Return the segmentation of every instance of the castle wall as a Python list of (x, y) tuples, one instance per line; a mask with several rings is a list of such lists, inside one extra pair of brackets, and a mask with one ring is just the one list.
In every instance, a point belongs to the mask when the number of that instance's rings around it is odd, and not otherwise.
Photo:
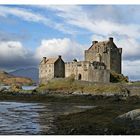
[(65, 63), (65, 77), (68, 77), (74, 74), (75, 75), (75, 79), (78, 80), (83, 80), (87, 81), (88, 80), (88, 76), (89, 62), (83, 61), (79, 62), (69, 62)]
[(90, 61), (91, 62), (96, 61), (96, 52), (92, 51), (85, 50), (85, 61)]
[(49, 80), (53, 78), (54, 78), (54, 64), (40, 64), (39, 73), (39, 83), (45, 83)]
[(72, 75), (73, 74), (77, 75), (77, 66), (75, 62), (66, 62), (65, 65), (65, 77), (68, 77)]
[(121, 48), (112, 48), (111, 52), (110, 53), (110, 69), (120, 74), (121, 74), (121, 60), (122, 62), (121, 58), (122, 60), (121, 55)]
[[(93, 66), (90, 65), (90, 62), (84, 61), (80, 61), (82, 62), (69, 62), (65, 63), (65, 76), (68, 77), (74, 74), (75, 75), (75, 79), (78, 80), (88, 81), (95, 82), (109, 82), (110, 80), (110, 74), (109, 70), (101, 69), (94, 69)], [(80, 78), (82, 79), (79, 79)]]
[(94, 69), (89, 69), (89, 77), (88, 81), (95, 82), (104, 82), (105, 83), (110, 82), (110, 74), (109, 70), (101, 70), (103, 69), (100, 70), (96, 69), (92, 70)]
[(46, 70), (46, 65), (44, 64), (40, 64), (39, 69), (39, 83), (46, 83), (47, 81), (46, 82), (47, 77)]

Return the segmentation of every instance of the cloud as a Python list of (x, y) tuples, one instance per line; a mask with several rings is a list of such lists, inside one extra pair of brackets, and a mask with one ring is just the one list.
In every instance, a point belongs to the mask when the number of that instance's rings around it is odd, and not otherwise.
[(49, 57), (57, 57), (58, 55), (62, 55), (63, 59), (66, 61), (71, 61), (75, 58), (79, 60), (83, 59), (84, 54), (83, 53), (86, 47), (68, 38), (59, 39), (53, 38), (55, 39), (44, 40), (46, 39), (42, 40), (40, 45), (34, 52), (34, 53), (29, 50), (23, 46), (21, 42), (17, 41), (0, 41), (0, 61), (1, 59), (0, 67), (1, 69), (5, 68), (6, 69), (16, 69), (24, 67), (36, 66), (40, 63), (39, 62), (44, 56)]
[(37, 48), (35, 56), (38, 59), (43, 59), (41, 58), (45, 56), (48, 57), (52, 57), (60, 55), (64, 58), (64, 60), (70, 61), (74, 59), (75, 58), (79, 59), (79, 60), (83, 59), (83, 55), (84, 55), (83, 53), (85, 48), (86, 47), (76, 42), (71, 40), (68, 38), (58, 39), (54, 38), (54, 39), (47, 40), (43, 40), (41, 41), (41, 45)]
[(22, 42), (14, 41), (1, 41), (0, 44), (0, 63), (1, 61), (0, 66), (2, 68), (13, 69), (17, 68), (22, 67), (34, 66), (36, 63), (33, 57), (33, 56), (32, 52), (31, 52), (23, 47), (21, 43)]
[(50, 21), (48, 19), (43, 16), (37, 13), (32, 12), (34, 11), (30, 11), (28, 10), (23, 8), (19, 8), (4, 6), (0, 6), (0, 16), (6, 17), (9, 16), (13, 15), (18, 17), (24, 20), (34, 22), (43, 22), (45, 23)]
[(140, 60), (131, 61), (127, 60), (123, 61), (123, 73), (126, 75), (128, 75), (130, 80), (139, 80), (140, 78), (140, 74), (139, 76), (140, 70)]
[[(139, 16), (140, 15), (136, 13), (140, 11), (138, 7), (130, 6), (132, 7), (126, 6), (96, 6), (98, 5), (87, 6), (73, 5), (65, 6), (55, 5), (57, 6), (52, 5), (52, 6), (48, 5), (44, 6), (40, 5), (42, 6), (28, 6), (28, 10), (27, 8), (21, 8), (5, 6), (0, 6), (0, 16), (6, 17), (9, 16), (15, 16), (22, 19), (23, 20), (31, 22), (41, 23), (45, 25), (60, 31), (67, 34), (76, 34), (81, 31), (77, 28), (80, 28), (85, 29), (93, 33), (107, 36), (115, 34), (121, 35), (125, 35), (129, 37), (131, 37), (138, 38), (139, 34), (140, 26), (138, 23), (134, 24), (131, 19), (130, 21), (130, 16), (127, 16), (123, 9), (124, 9), (131, 15), (132, 19), (136, 20), (136, 16), (135, 15)], [(42, 13), (38, 10), (33, 10), (32, 7), (39, 8), (43, 8), (44, 12)], [(48, 16), (49, 11), (51, 11), (52, 16)], [(126, 24), (125, 20), (126, 21), (129, 22)], [(119, 22), (123, 20), (124, 20), (123, 22)], [(135, 14), (131, 13), (133, 13), (133, 10)], [(60, 20), (55, 20), (58, 19)]]
[[(115, 34), (120, 35), (125, 35), (129, 37), (131, 37), (138, 38), (139, 34), (140, 26), (139, 24), (129, 23), (128, 22), (126, 26), (126, 23), (120, 23), (115, 20), (114, 22), (113, 18), (114, 19), (116, 15), (114, 10), (113, 7), (105, 8), (103, 8), (107, 6), (102, 7), (103, 9), (96, 7), (98, 8), (94, 8), (95, 6), (91, 6), (93, 7), (92, 10), (88, 10), (83, 6), (60, 6), (56, 5), (58, 6), (44, 6), (47, 8), (55, 12), (55, 14), (59, 17), (63, 18), (65, 23), (67, 24), (76, 26), (80, 28), (85, 29), (95, 34), (99, 34), (102, 35), (107, 36)], [(100, 15), (98, 11), (100, 11), (101, 10), (103, 14), (104, 15), (110, 11), (111, 13), (113, 10), (114, 16), (114, 18), (112, 15), (112, 19), (108, 20), (108, 18), (98, 18), (98, 16), (96, 15)], [(119, 14), (117, 15), (121, 15), (121, 11), (120, 13), (116, 12)], [(96, 13), (96, 14), (92, 14), (92, 13)], [(120, 19), (121, 20), (123, 17), (120, 18)], [(118, 18), (120, 16), (117, 16), (117, 17)], [(107, 9), (112, 9), (110, 10)]]
[(126, 60), (135, 61), (136, 60), (140, 60), (140, 54), (139, 56), (140, 52), (140, 45), (139, 41), (136, 40), (132, 38), (124, 38), (116, 40), (116, 45), (117, 43), (119, 47), (123, 48), (123, 59)]
[(60, 31), (64, 33), (71, 34), (75, 34), (76, 32), (77, 31), (73, 29), (69, 30), (68, 26), (64, 25), (63, 23), (57, 22), (52, 18), (51, 19), (47, 13), (43, 14), (39, 14), (39, 10), (38, 12), (33, 11), (35, 10), (30, 10), (32, 9), (31, 7), (33, 6), (28, 6), (28, 9), (26, 8), (11, 7), (5, 6), (0, 6), (0, 16), (5, 17), (11, 16), (15, 16), (25, 21), (31, 22), (40, 23), (44, 25), (52, 28), (56, 30)]
[(91, 41), (97, 41), (95, 40), (100, 41), (107, 40), (107, 38), (105, 36), (93, 34), (91, 37)]
[(30, 39), (31, 39), (31, 37), (30, 33), (28, 33), (25, 31), (20, 31), (20, 34), (15, 32), (16, 33), (7, 31), (1, 30), (0, 31), (0, 41), (5, 41), (3, 42), (11, 40), (14, 41), (26, 41)]
[[(129, 22), (128, 21), (127, 26), (125, 22), (121, 22), (124, 18), (127, 22), (130, 18), (130, 17), (125, 15), (126, 14), (123, 9), (124, 8), (131, 14), (133, 9), (135, 12), (133, 13), (136, 13), (136, 11), (139, 11), (138, 8), (131, 7), (126, 8), (125, 6), (121, 7), (122, 6), (94, 6), (94, 5), (90, 8), (91, 7), (73, 5), (65, 6), (55, 5), (57, 6), (52, 6), (48, 5), (44, 6), (40, 5), (42, 6), (28, 6), (28, 10), (27, 8), (21, 8), (4, 6), (0, 6), (0, 16), (6, 17), (9, 16), (15, 16), (22, 19), (23, 20), (31, 22), (41, 23), (45, 25), (67, 34), (73, 34), (71, 35), (77, 34), (81, 32), (79, 28), (85, 29), (93, 33), (107, 36), (115, 34), (122, 35), (126, 35), (130, 37), (138, 38), (139, 34), (140, 26), (139, 24), (135, 24), (131, 22)], [(38, 10), (36, 11), (31, 8), (33, 7), (37, 8), (41, 8), (45, 11), (42, 13)], [(48, 16), (49, 11), (51, 11), (52, 16)], [(55, 20), (58, 19), (60, 20)]]

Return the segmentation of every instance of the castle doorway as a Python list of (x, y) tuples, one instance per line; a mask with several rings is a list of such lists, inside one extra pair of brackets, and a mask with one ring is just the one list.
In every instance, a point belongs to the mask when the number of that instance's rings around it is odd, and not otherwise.
[(78, 80), (81, 80), (82, 77), (81, 74), (78, 74)]

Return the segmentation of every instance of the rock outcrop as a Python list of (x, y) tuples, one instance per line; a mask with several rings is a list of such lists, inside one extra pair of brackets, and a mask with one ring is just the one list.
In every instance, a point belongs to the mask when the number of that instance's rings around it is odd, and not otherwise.
[(120, 124), (130, 126), (130, 127), (135, 129), (136, 128), (140, 128), (140, 109), (137, 109), (130, 111), (124, 114), (118, 116), (115, 120), (115, 122), (120, 123)]
[(22, 86), (20, 85), (12, 85), (9, 90), (13, 92), (20, 92), (18, 91), (22, 90)]

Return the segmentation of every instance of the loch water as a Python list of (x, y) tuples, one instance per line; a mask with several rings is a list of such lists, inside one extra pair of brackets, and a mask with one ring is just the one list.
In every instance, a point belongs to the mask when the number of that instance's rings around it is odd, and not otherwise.
[(53, 134), (54, 123), (55, 119), (58, 115), (62, 115), (76, 112), (83, 111), (86, 109), (94, 107), (95, 106), (86, 106), (82, 104), (72, 103), (51, 102), (44, 103), (20, 102), (18, 102), (0, 101), (0, 135), (30, 135), (49, 134)]

